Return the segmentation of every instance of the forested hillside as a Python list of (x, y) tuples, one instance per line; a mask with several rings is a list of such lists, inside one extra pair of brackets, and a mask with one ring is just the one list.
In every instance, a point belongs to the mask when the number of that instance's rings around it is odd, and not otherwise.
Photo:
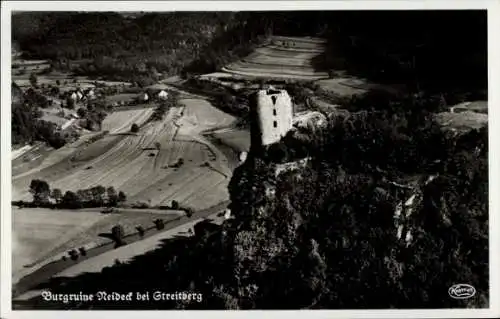
[[(126, 75), (130, 78), (134, 74), (151, 74), (157, 71), (175, 74), (181, 71), (183, 67), (198, 57), (200, 50), (209, 44), (213, 38), (223, 33), (238, 21), (233, 13), (195, 13), (179, 12), (162, 14), (158, 13), (149, 13), (134, 19), (128, 19), (117, 13), (75, 13), (22, 14), (13, 16), (13, 25), (20, 25), (19, 29), (13, 27), (13, 40), (19, 43), (21, 49), (32, 57), (49, 59), (53, 60), (56, 67), (62, 68), (75, 65), (67, 62), (77, 62), (76, 67), (81, 73), (107, 75)], [(33, 24), (40, 27), (34, 30), (25, 26)]]
[(318, 58), (316, 66), (322, 69), (346, 69), (353, 73), (385, 82), (410, 84), (414, 89), (467, 88), (485, 89), (487, 81), (486, 74), (487, 64), (486, 11), (460, 11), (447, 12), (395, 11), (363, 12), (359, 11), (259, 12), (195, 12), (147, 13), (132, 20), (117, 13), (26, 13), (13, 15), (13, 40), (19, 43), (21, 49), (33, 57), (53, 59), (58, 67), (67, 67), (67, 60), (78, 61), (82, 72), (102, 74), (115, 77), (120, 74), (130, 77), (137, 73), (150, 74), (156, 71), (172, 74), (185, 73), (200, 73), (216, 71), (225, 64), (246, 55), (269, 34), (304, 36), (320, 36), (329, 39), (328, 50), (324, 56)]

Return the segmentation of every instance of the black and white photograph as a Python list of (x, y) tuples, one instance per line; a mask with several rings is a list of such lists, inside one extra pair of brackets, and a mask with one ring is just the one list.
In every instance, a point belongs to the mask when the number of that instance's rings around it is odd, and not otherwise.
[(8, 39), (2, 38), (2, 72), (9, 72), (8, 83), (2, 82), (2, 95), (9, 95), (6, 106), (2, 97), (2, 143), (9, 143), (2, 157), (2, 188), (9, 187), (8, 197), (2, 192), (2, 230), (8, 228), (9, 273), (2, 269), (2, 286), (7, 282), (11, 311), (24, 310), (375, 310), (441, 309), (492, 310), (491, 231), (488, 117), (492, 111), (488, 32), (490, 13), (488, 8), (394, 9), (371, 6), (324, 10), (275, 5), (268, 9), (263, 1), (241, 9), (236, 2), (220, 10), (208, 4), (186, 10), (172, 9), (167, 1), (156, 3), (160, 10), (137, 7), (101, 11), (97, 1), (80, 10), (82, 2), (60, 8), (48, 1), (35, 10), (18, 10), (10, 4)]

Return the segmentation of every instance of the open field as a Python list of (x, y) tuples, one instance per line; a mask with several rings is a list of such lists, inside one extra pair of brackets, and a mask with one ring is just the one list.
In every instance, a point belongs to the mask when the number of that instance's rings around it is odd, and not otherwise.
[(11, 159), (14, 160), (21, 156), (30, 150), (31, 150), (32, 146), (30, 145), (26, 145), (17, 149), (12, 149), (11, 155)]
[(450, 107), (450, 112), (455, 113), (459, 113), (468, 111), (473, 112), (485, 114), (488, 114), (488, 102), (486, 101), (474, 101), (470, 102), (464, 102)]
[[(204, 100), (194, 99), (180, 100), (186, 106), (170, 109), (163, 121), (148, 123), (138, 134), (109, 135), (94, 143), (87, 145), (83, 142), (66, 146), (50, 153), (39, 166), (13, 177), (13, 200), (30, 200), (31, 196), (28, 192), (29, 183), (36, 178), (47, 180), (52, 188), (59, 188), (64, 191), (90, 188), (97, 185), (112, 186), (126, 193), (129, 202), (147, 202), (153, 205), (169, 205), (173, 199), (182, 204), (198, 209), (209, 207), (227, 199), (227, 184), (232, 172), (228, 168), (227, 157), (201, 135), (203, 131), (230, 125), (235, 121), (234, 117), (220, 111)], [(117, 115), (108, 117), (105, 128), (117, 133), (129, 131), (131, 123), (138, 117), (146, 118), (151, 109), (117, 112)], [(182, 157), (183, 165), (175, 165)], [(160, 149), (156, 149), (156, 143), (160, 143)], [(122, 125), (126, 120), (131, 122)]]
[(98, 84), (108, 86), (123, 86), (127, 87), (131, 85), (131, 82), (115, 81), (108, 81), (92, 79), (86, 76), (79, 75), (77, 76), (69, 72), (62, 72), (54, 70), (47, 74), (38, 74), (51, 65), (43, 60), (38, 60), (28, 61), (26, 60), (21, 62), (17, 61), (13, 61), (12, 75), (12, 79), (17, 85), (23, 89), (26, 89), (32, 85), (29, 80), (31, 73), (35, 73), (37, 77), (37, 81), (38, 85), (49, 85), (56, 86), (58, 81), (61, 92), (64, 92), (76, 89), (77, 86), (82, 89), (93, 88)]
[(50, 65), (49, 61), (45, 60), (29, 60), (19, 59), (13, 58), (12, 65), (13, 75), (23, 75), (19, 73), (23, 73), (28, 75), (28, 76), (33, 72), (37, 73), (42, 71), (50, 67)]
[(38, 209), (20, 209), (12, 208), (13, 232), (13, 240), (12, 244), (13, 260), (13, 273), (14, 275), (22, 269), (24, 265), (32, 263), (48, 254), (50, 250), (67, 242), (70, 237), (88, 228), (93, 224), (106, 217), (106, 215), (94, 212), (82, 212), (62, 210)]
[(120, 93), (122, 94), (118, 94), (106, 97), (106, 100), (110, 102), (122, 102), (120, 101), (129, 102), (131, 101), (138, 96), (138, 94), (134, 93)]
[(137, 109), (121, 111), (117, 111), (110, 114), (105, 118), (102, 124), (102, 129), (109, 132), (110, 134), (121, 133), (129, 132), (132, 124), (135, 123), (140, 126), (150, 117), (154, 110), (153, 108), (146, 108), (142, 109)]
[(12, 164), (12, 175), (16, 176), (37, 167), (42, 163), (44, 158), (54, 149), (49, 146), (47, 146), (41, 143), (37, 143), (33, 145), (27, 145), (20, 149), (12, 152), (13, 153)]
[(327, 72), (315, 70), (313, 66), (314, 59), (316, 59), (323, 53), (324, 49), (325, 41), (321, 39), (304, 38), (294, 37), (280, 37), (276, 36), (271, 38), (268, 44), (255, 50), (252, 54), (236, 62), (226, 66), (222, 70), (224, 72), (246, 77), (260, 77), (283, 78), (302, 80), (316, 80), (324, 78), (329, 78)]
[(160, 214), (136, 211), (108, 214), (102, 214), (97, 210), (62, 210), (40, 209), (17, 209), (13, 208), (13, 273), (14, 279), (18, 279), (25, 274), (31, 271), (31, 267), (26, 266), (58, 259), (67, 254), (69, 250), (82, 247), (91, 248), (110, 241), (110, 239), (99, 237), (99, 233), (109, 233), (112, 227), (119, 224), (124, 228), (125, 234), (136, 232), (135, 227), (141, 225), (145, 228), (152, 226), (155, 219), (160, 218), (167, 220), (174, 218), (178, 214)]
[(479, 129), (488, 125), (488, 115), (483, 113), (479, 113), (471, 111), (464, 111), (459, 113), (447, 112), (443, 112), (435, 114), (434, 118), (444, 129), (449, 130), (456, 132), (466, 132), (473, 129)]
[(224, 144), (230, 147), (234, 150), (238, 152), (244, 152), (242, 151), (248, 152), (250, 148), (250, 131), (243, 129), (230, 128), (218, 130), (212, 133), (213, 137), (219, 140)]

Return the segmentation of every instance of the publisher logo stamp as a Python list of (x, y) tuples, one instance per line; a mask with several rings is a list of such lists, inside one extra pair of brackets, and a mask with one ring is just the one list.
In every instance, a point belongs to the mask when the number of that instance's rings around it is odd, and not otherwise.
[(467, 299), (472, 297), (476, 294), (476, 290), (473, 286), (466, 284), (455, 284), (449, 288), (448, 292), (451, 298), (458, 299)]

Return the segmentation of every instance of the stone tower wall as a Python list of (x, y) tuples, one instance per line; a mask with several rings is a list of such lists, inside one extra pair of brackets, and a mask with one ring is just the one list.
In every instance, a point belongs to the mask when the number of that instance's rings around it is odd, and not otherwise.
[(293, 113), (291, 98), (285, 90), (280, 90), (271, 89), (267, 90), (260, 90), (257, 94), (255, 102), (255, 120), (257, 125), (253, 127), (258, 131), (254, 133), (255, 139), (251, 142), (260, 143), (260, 146), (266, 146), (278, 142), (281, 138), (285, 136), (292, 127)]

